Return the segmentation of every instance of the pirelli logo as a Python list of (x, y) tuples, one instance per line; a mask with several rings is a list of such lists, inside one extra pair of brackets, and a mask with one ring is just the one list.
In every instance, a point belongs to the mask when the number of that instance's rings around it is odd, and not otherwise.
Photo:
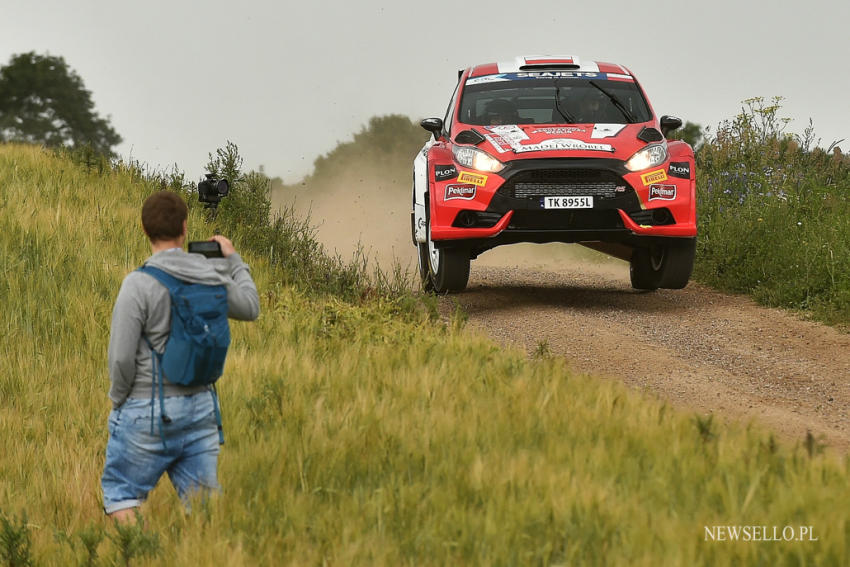
[(641, 175), (641, 179), (644, 185), (648, 185), (665, 181), (668, 179), (666, 172), (662, 169), (654, 171)]
[(462, 172), (458, 177), (458, 182), (463, 183), (470, 183), (478, 186), (482, 186), (486, 184), (488, 176), (484, 175), (467, 172)]

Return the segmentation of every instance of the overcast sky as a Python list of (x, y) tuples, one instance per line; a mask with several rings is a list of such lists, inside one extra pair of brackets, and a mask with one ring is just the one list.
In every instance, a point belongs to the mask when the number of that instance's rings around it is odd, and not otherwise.
[(615, 0), (596, 2), (493, 0), (489, 2), (366, 0), (355, 2), (277, 2), (256, 0), (191, 2), (182, 0), (114, 1), (0, 0), (0, 64), (6, 64), (13, 54), (29, 51), (63, 56), (84, 80), (101, 115), (108, 116), (124, 140), (118, 153), (164, 169), (175, 163), (192, 178), (200, 177), (209, 152), (231, 140), (238, 145), (249, 169), (264, 165), (266, 173), (292, 183), (311, 171), (313, 160), (356, 132), (374, 115), (400, 113), (415, 119), (443, 115), (460, 67), (503, 60), (522, 54), (575, 54), (585, 59), (618, 62), (630, 68), (641, 82), (657, 112), (710, 126), (735, 115), (746, 97), (783, 95), (791, 131), (802, 131), (811, 117), (824, 146), (837, 139), (850, 137), (850, 74), (846, 73), (850, 1), (762, 2), (734, 1), (686, 2)]

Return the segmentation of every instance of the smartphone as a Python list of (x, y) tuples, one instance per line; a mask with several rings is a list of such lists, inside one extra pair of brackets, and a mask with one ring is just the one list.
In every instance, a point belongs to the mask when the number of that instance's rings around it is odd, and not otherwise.
[(223, 257), (220, 245), (217, 241), (194, 241), (188, 243), (188, 252), (201, 254), (208, 258), (219, 258)]

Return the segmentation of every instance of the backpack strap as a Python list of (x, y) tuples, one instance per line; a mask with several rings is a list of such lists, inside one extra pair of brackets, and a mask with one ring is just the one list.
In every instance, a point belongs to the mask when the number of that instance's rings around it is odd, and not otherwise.
[[(158, 388), (160, 406), (159, 434), (163, 442), (163, 447), (167, 449), (163, 429), (163, 423), (171, 423), (171, 418), (165, 414), (164, 399), (164, 381), (162, 367), (162, 360), (163, 354), (155, 350), (151, 342), (147, 336), (142, 335), (151, 352), (152, 368), (152, 377), (153, 377), (151, 397), (151, 434), (153, 434), (154, 422), (154, 407), (156, 392)], [(167, 289), (172, 300), (177, 289), (181, 284), (180, 280), (158, 268), (145, 264), (137, 270), (152, 276), (163, 285)]]
[(215, 418), (216, 417), (219, 440), (219, 444), (223, 445), (224, 443), (223, 429), (219, 403), (218, 398), (217, 391), (214, 384), (209, 388), (213, 399)]
[(163, 388), (164, 390), (162, 370), (162, 353), (157, 352), (148, 338), (143, 335), (145, 341), (149, 347), (151, 353), (152, 369), (151, 402), (151, 435), (154, 435), (155, 401), (155, 394), (158, 386), (159, 390), (160, 410), (159, 433), (162, 440), (164, 449), (167, 449), (162, 424), (171, 422), (171, 419), (165, 414)]
[(137, 270), (151, 275), (166, 287), (171, 295), (175, 293), (179, 287), (184, 282), (163, 270), (147, 264), (145, 264)]

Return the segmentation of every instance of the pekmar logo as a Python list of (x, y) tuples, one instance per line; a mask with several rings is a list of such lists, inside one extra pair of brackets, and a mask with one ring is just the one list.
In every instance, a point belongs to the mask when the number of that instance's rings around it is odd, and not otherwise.
[(677, 193), (675, 185), (666, 185), (654, 184), (650, 186), (649, 200), (675, 200)]
[(473, 185), (446, 185), (444, 200), (446, 201), (456, 199), (472, 200), (476, 194), (476, 187)]

